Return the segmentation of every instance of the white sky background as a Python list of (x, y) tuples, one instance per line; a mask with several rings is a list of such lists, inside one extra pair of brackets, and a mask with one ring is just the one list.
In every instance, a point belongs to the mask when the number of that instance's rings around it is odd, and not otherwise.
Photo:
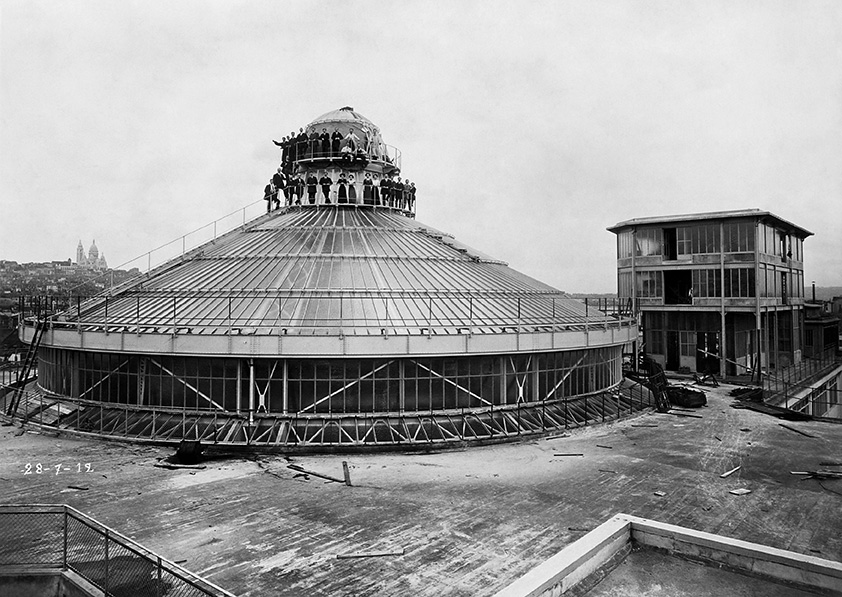
[(94, 238), (113, 267), (258, 199), (281, 154), (271, 141), (331, 110), (350, 104), (380, 127), (385, 141), (403, 152), (403, 174), (418, 186), (418, 219), (534, 277), (568, 292), (616, 292), (615, 236), (605, 228), (628, 218), (742, 208), (766, 209), (815, 233), (805, 244), (805, 282), (842, 286), (842, 1), (715, 1), (369, 2), (355, 0), (286, 2), (41, 2), (0, 0), (0, 257), (23, 262), (72, 258), (79, 238), (87, 248)]

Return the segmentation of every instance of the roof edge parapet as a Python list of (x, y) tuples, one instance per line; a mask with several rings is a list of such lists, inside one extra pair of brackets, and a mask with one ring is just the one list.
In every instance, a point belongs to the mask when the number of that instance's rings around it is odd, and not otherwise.
[(750, 209), (730, 210), (684, 214), (635, 218), (619, 222), (606, 230), (616, 233), (626, 228), (656, 224), (676, 223), (706, 220), (717, 220), (747, 218), (756, 218), (776, 224), (798, 234), (803, 238), (814, 235), (814, 233), (783, 218), (771, 212), (755, 208)]

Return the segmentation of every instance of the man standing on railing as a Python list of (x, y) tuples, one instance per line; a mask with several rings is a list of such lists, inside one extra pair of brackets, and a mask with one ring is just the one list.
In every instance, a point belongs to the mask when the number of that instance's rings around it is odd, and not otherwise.
[(409, 190), (409, 203), (408, 207), (409, 211), (413, 211), (416, 197), (416, 191), (415, 182), (411, 182)]
[(293, 130), (287, 139), (287, 157), (289, 161), (293, 162), (297, 160), (296, 146), (295, 142), (296, 136)]
[(401, 177), (397, 177), (397, 180), (392, 182), (392, 187), (393, 207), (401, 209), (403, 206), (403, 198), (404, 186)]
[(274, 193), (271, 178), (269, 182), (264, 189), (264, 198), (267, 204), (267, 213), (271, 212), (272, 206), (272, 201)]
[(297, 156), (298, 160), (306, 159), (308, 156), (308, 138), (303, 128), (300, 128), (300, 132), (296, 138), (297, 150), (296, 148)]
[(326, 170), (318, 181), (321, 186), (322, 192), (324, 196), (326, 205), (327, 204), (331, 203), (330, 198), (330, 191), (333, 181), (329, 176)]
[(280, 195), (285, 186), (286, 182), (285, 177), (282, 172), (282, 169), (279, 167), (277, 171), (273, 176), (272, 181), (274, 188), (274, 208), (276, 209), (280, 207)]
[(392, 181), (389, 176), (384, 176), (380, 183), (380, 188), (381, 198), (383, 205), (389, 206), (391, 202)]
[(321, 134), (319, 135), (321, 150), (321, 157), (326, 158), (330, 157), (331, 142), (329, 133), (327, 132), (326, 128), (323, 128)]
[(337, 127), (335, 127), (333, 132), (331, 136), (331, 157), (338, 157), (341, 149), (342, 136)]
[(363, 182), (363, 203), (366, 205), (374, 205), (373, 194), (373, 181), (370, 173), (366, 172)]
[(317, 186), (319, 182), (315, 175), (313, 171), (310, 171), (307, 176), (306, 181), (307, 186), (308, 200), (311, 205), (316, 203), (316, 198)]
[(310, 154), (313, 159), (320, 157), (321, 149), (321, 142), (320, 137), (318, 131), (314, 128), (309, 137)]
[(355, 153), (359, 142), (359, 138), (353, 129), (350, 129), (348, 133), (344, 138), (346, 145), (350, 148), (353, 153)]

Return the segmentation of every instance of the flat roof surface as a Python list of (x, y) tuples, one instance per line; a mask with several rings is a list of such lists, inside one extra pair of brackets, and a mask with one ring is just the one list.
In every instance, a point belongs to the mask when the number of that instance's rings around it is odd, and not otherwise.
[[(27, 433), (16, 437), (14, 427), (0, 427), (0, 503), (67, 503), (238, 595), (323, 596), (490, 596), (618, 512), (842, 562), (842, 481), (803, 480), (789, 472), (827, 468), (822, 462), (842, 462), (842, 425), (820, 422), (782, 422), (815, 437), (808, 437), (781, 426), (781, 420), (755, 411), (731, 409), (728, 384), (708, 391), (708, 406), (691, 412), (649, 413), (615, 423), (572, 432), (568, 436), (430, 453), (410, 453), (235, 457), (207, 462), (204, 470), (164, 470), (152, 465), (174, 451), (167, 448), (51, 437)], [(289, 463), (341, 479), (343, 459), (349, 464), (353, 488), (288, 469)], [(46, 466), (92, 463), (92, 473), (55, 473)], [(402, 555), (337, 560), (339, 554), (401, 550)], [(43, 474), (24, 474), (26, 464), (45, 466)], [(743, 468), (723, 480), (719, 475), (739, 465)], [(747, 487), (752, 493), (736, 496), (728, 491)]]
[(809, 597), (817, 594), (800, 590), (788, 585), (711, 566), (672, 556), (650, 548), (636, 548), (594, 588), (586, 593), (587, 597), (718, 597), (726, 595), (730, 597)]
[(617, 232), (623, 228), (653, 224), (685, 222), (717, 219), (744, 218), (762, 218), (770, 220), (777, 225), (798, 233), (804, 238), (813, 235), (813, 233), (770, 212), (754, 208), (749, 209), (732, 210), (686, 214), (644, 217), (622, 221), (606, 229), (613, 232)]

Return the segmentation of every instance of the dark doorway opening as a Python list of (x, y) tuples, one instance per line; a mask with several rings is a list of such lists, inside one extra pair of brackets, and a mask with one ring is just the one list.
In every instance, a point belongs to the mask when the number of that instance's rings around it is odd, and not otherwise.
[(663, 244), (664, 260), (677, 260), (677, 245), (676, 228), (663, 228)]
[(716, 374), (720, 374), (719, 345), (719, 334), (715, 332), (697, 332), (697, 342), (696, 371), (700, 373)]
[(676, 270), (674, 271), (664, 271), (664, 296), (665, 304), (692, 304), (692, 272), (689, 270)]

